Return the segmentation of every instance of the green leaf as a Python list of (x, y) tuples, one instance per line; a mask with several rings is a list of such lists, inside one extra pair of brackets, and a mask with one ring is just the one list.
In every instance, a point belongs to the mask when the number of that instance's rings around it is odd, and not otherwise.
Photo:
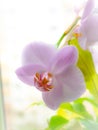
[(90, 92), (95, 98), (97, 103), (98, 103), (98, 74), (97, 74), (94, 66), (93, 59), (91, 53), (87, 50), (83, 50), (78, 43), (77, 39), (73, 38), (75, 39), (70, 40), (69, 43), (71, 45), (77, 46), (75, 47), (77, 48), (79, 53), (79, 57), (77, 65), (79, 67), (83, 74), (86, 82), (86, 86), (87, 88)]
[(63, 103), (59, 106), (61, 107), (59, 108), (66, 109), (73, 112), (73, 108), (71, 104), (72, 103)]
[(49, 126), (49, 130), (60, 130), (61, 127), (67, 123), (69, 123), (67, 122), (69, 121), (64, 118), (60, 116), (54, 116), (50, 119)]
[(65, 115), (68, 115), (69, 112), (69, 116), (71, 113), (71, 116), (69, 117), (76, 118), (82, 118), (91, 119), (92, 121), (93, 118), (91, 114), (89, 113), (88, 112), (86, 109), (85, 105), (84, 105), (82, 100), (84, 99), (79, 99), (71, 103), (65, 103), (61, 104), (60, 108), (58, 110), (62, 109), (60, 110), (64, 109), (65, 111)]
[(82, 116), (87, 119), (93, 119), (93, 118), (88, 112), (85, 107), (82, 103), (73, 103), (73, 107), (74, 111)]
[(94, 98), (86, 97), (82, 97), (84, 98), (79, 98), (73, 102), (78, 103), (82, 103), (86, 101), (88, 102), (94, 107), (98, 108), (98, 104), (95, 102)]

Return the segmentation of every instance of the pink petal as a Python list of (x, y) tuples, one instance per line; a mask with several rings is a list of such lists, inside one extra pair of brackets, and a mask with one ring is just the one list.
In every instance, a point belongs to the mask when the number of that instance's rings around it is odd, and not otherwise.
[(48, 92), (44, 92), (42, 93), (43, 99), (46, 105), (50, 108), (54, 110), (57, 109), (62, 101), (62, 98), (63, 94), (61, 84), (55, 79), (54, 78), (54, 83), (53, 84), (54, 88), (52, 89), (50, 89), (52, 90)]
[(82, 16), (82, 20), (86, 18), (87, 16), (88, 18), (88, 16), (92, 11), (94, 7), (94, 0), (88, 0), (84, 9), (84, 11)]
[(93, 15), (89, 16), (87, 20), (83, 23), (83, 27), (87, 38), (87, 43), (90, 43), (88, 44), (98, 41), (98, 13), (97, 15), (95, 14), (91, 14)]
[(63, 71), (61, 75), (58, 75), (58, 83), (59, 81), (62, 85), (63, 93), (63, 97), (62, 101), (63, 101), (67, 102), (72, 101), (76, 99), (82, 95), (84, 93), (85, 89), (85, 83), (83, 75), (81, 71), (75, 66), (71, 66), (65, 71)]
[(87, 40), (86, 36), (81, 36), (83, 37), (79, 38), (79, 43), (80, 45), (84, 50), (88, 48), (87, 44)]
[(67, 69), (67, 67), (73, 64), (76, 64), (78, 57), (78, 53), (76, 47), (72, 46), (68, 46), (64, 47), (58, 51), (58, 52), (54, 58), (53, 59), (52, 63), (51, 64), (50, 71), (52, 71), (52, 73), (57, 74), (61, 72), (66, 69)]
[(44, 43), (39, 42), (39, 43), (36, 42), (28, 45), (27, 46), (24, 50), (23, 55), (23, 65), (32, 64), (39, 64), (45, 66), (47, 66), (50, 62), (52, 57), (53, 57), (57, 50), (56, 49), (54, 46), (51, 46)]
[(21, 67), (20, 68), (16, 70), (16, 74), (21, 81), (27, 84), (32, 86), (33, 84), (34, 86), (34, 81), (33, 80), (34, 74), (38, 72), (42, 72), (45, 71), (45, 68), (39, 65), (34, 64), (36, 65), (29, 64), (31, 65), (28, 65)]

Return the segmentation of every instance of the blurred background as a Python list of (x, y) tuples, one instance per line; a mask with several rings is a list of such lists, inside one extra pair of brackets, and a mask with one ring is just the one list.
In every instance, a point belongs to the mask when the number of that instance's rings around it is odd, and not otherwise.
[[(21, 57), (22, 51), (25, 45), (34, 41), (42, 41), (47, 43), (45, 44), (56, 44), (61, 35), (64, 31), (73, 21), (75, 17), (75, 13), (74, 11), (75, 7), (81, 7), (81, 4), (86, 0), (30, 0), (1, 0), (0, 3), (0, 60), (2, 84), (1, 83), (2, 90), (0, 90), (1, 94), (3, 91), (3, 100), (4, 108), (0, 110), (2, 114), (4, 109), (6, 130), (45, 130), (47, 127), (50, 118), (55, 112), (48, 108), (43, 104), (43, 99), (42, 101), (41, 93), (38, 91), (33, 87), (28, 86), (19, 81), (16, 75), (15, 74), (15, 70), (19, 67), (21, 66)], [(0, 103), (3, 103), (2, 102), (2, 97), (0, 97)]]

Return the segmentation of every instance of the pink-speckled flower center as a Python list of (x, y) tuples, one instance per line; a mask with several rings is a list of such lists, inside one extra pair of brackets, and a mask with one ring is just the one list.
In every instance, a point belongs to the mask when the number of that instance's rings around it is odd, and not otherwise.
[(51, 73), (44, 72), (46, 73), (43, 73), (39, 74), (41, 73), (36, 73), (34, 76), (34, 85), (41, 91), (49, 91), (53, 88), (52, 83), (52, 79), (53, 77)]

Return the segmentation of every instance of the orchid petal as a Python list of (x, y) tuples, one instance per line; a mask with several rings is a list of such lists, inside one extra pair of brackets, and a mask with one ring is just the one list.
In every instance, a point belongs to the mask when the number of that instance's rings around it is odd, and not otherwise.
[(35, 42), (35, 43), (30, 44), (24, 49), (23, 56), (23, 65), (32, 64), (38, 64), (42, 65), (47, 66), (51, 60), (52, 56), (53, 57), (56, 52), (56, 48), (53, 46), (48, 45), (43, 43), (39, 43)]
[(20, 80), (27, 84), (32, 86), (33, 84), (34, 86), (34, 79), (33, 81), (34, 74), (38, 72), (42, 72), (45, 71), (45, 68), (42, 66), (34, 64), (35, 65), (29, 64), (31, 65), (28, 65), (21, 67), (20, 68), (16, 70), (16, 74)]
[(66, 46), (64, 47), (60, 50), (58, 52), (53, 59), (53, 60), (51, 64), (51, 69), (52, 73), (56, 74), (59, 73), (65, 69), (69, 66), (73, 64), (76, 64), (78, 57), (78, 53), (76, 47), (72, 46)]
[(56, 109), (57, 109), (62, 101), (62, 95), (63, 93), (61, 85), (56, 79), (54, 79), (54, 83), (53, 84), (54, 88), (50, 91), (48, 92), (44, 92), (42, 93), (43, 99), (46, 105), (50, 108), (55, 110)]
[(87, 49), (87, 43), (86, 45), (87, 39), (85, 36), (81, 36), (83, 37), (79, 38), (79, 43), (80, 45), (84, 50)]
[[(66, 102), (75, 100), (76, 99), (81, 96), (84, 92), (86, 88), (85, 87), (85, 83), (83, 75), (81, 71), (80, 72), (80, 68), (79, 70), (76, 66), (70, 66), (65, 72), (63, 71), (61, 75), (58, 76), (58, 83), (59, 81), (62, 85), (63, 91), (63, 98), (62, 100)], [(60, 80), (61, 79), (63, 80)]]
[(80, 28), (84, 28), (85, 33), (87, 38), (87, 43), (90, 43), (88, 44), (93, 43), (97, 41), (98, 41), (98, 13), (96, 16), (96, 14), (92, 14), (94, 15), (89, 16), (87, 20), (82, 23), (83, 25), (81, 26), (84, 26)]
[(92, 11), (94, 6), (94, 0), (88, 0), (84, 9), (83, 15), (82, 16), (82, 20), (86, 18)]

